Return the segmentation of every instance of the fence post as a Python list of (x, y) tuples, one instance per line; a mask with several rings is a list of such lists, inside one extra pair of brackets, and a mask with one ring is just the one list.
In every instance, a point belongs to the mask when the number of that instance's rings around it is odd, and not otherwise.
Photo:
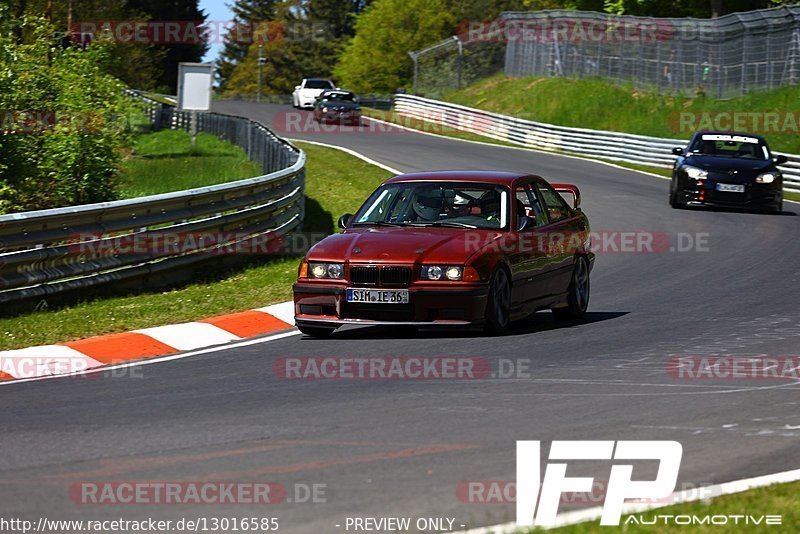
[(413, 71), (412, 94), (417, 95), (418, 69), (418, 56), (416, 52), (410, 51), (407, 53), (412, 60), (414, 64)]

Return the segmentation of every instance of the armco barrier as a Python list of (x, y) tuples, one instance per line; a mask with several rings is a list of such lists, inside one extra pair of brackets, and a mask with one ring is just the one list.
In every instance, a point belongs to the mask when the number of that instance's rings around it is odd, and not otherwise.
[[(441, 101), (409, 95), (395, 95), (395, 111), (401, 115), (434, 123), (446, 128), (475, 133), (488, 137), (531, 148), (556, 151), (596, 158), (666, 168), (672, 167), (675, 157), (671, 152), (672, 147), (685, 146), (688, 140), (652, 137), (616, 132), (559, 126), (511, 117)], [(790, 160), (780, 167), (784, 177), (784, 190), (800, 193), (800, 155), (784, 153)]]
[[(134, 280), (194, 266), (220, 252), (281, 236), (300, 226), (303, 218), (305, 154), (258, 123), (248, 119), (205, 112), (196, 112), (196, 131), (212, 133), (245, 149), (251, 159), (261, 164), (266, 175), (218, 185), (118, 201), (11, 214), (0, 216), (0, 303), (29, 298), (38, 298), (68, 290), (92, 287), (100, 284)], [(158, 236), (212, 235), (218, 238), (190, 247), (145, 247), (141, 250), (121, 250), (116, 244), (145, 236), (152, 242), (157, 242)], [(135, 94), (145, 102), (149, 116), (155, 127), (191, 128), (192, 115)]]

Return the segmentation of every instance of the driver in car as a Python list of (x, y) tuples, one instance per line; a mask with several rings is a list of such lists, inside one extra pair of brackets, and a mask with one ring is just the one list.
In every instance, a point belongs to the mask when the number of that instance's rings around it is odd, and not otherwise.
[(417, 197), (413, 204), (413, 209), (416, 215), (416, 220), (422, 222), (432, 222), (440, 220), (443, 210), (443, 198), (440, 189), (422, 189), (417, 193)]

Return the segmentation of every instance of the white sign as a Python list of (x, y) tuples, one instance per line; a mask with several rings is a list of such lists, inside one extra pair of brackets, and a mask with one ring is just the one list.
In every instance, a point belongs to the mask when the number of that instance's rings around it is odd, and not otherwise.
[[(635, 481), (631, 479), (633, 464), (616, 464), (611, 467), (600, 525), (619, 525), (625, 499), (657, 499), (669, 497), (675, 489), (682, 455), (682, 444), (673, 441), (552, 441), (548, 460), (659, 460), (658, 471), (654, 481)], [(566, 477), (567, 463), (547, 463), (544, 480), (540, 482), (540, 441), (516, 441), (516, 522), (518, 526), (555, 526), (559, 503), (563, 492), (582, 492), (591, 493), (594, 481), (591, 477)]]
[(178, 77), (178, 108), (184, 110), (189, 110), (206, 111), (210, 109), (213, 74), (213, 64), (191, 63), (180, 63)]

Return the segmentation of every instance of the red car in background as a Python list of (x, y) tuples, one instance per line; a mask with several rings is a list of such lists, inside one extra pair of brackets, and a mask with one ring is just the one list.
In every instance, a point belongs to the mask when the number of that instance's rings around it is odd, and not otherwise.
[[(301, 332), (316, 337), (326, 337), (343, 324), (392, 324), (424, 327), (447, 326), (483, 326), (490, 334), (505, 332), (510, 322), (542, 309), (552, 309), (558, 318), (581, 318), (586, 311), (589, 298), (589, 277), (595, 257), (590, 248), (588, 219), (580, 209), (580, 193), (575, 185), (551, 185), (539, 176), (500, 172), (466, 171), (442, 171), (400, 175), (385, 181), (354, 215), (344, 214), (338, 222), (345, 231), (329, 236), (316, 244), (302, 261), (297, 282), (293, 286), (296, 323)], [(574, 203), (570, 206), (558, 192), (570, 193)]]

